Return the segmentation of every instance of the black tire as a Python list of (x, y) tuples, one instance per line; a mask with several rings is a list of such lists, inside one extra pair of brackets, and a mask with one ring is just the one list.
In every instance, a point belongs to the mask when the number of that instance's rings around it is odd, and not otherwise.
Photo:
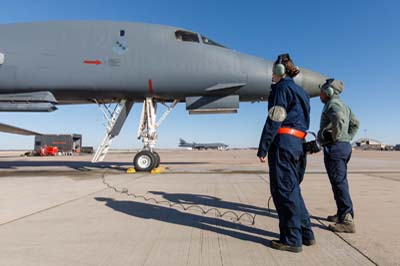
[(136, 171), (145, 171), (149, 172), (153, 169), (155, 168), (156, 159), (155, 155), (151, 152), (146, 150), (143, 150), (136, 154), (133, 161), (134, 165)]
[(160, 157), (158, 153), (157, 152), (153, 152), (153, 154), (156, 160), (155, 159), (155, 164), (154, 168), (155, 168), (159, 167), (160, 163)]

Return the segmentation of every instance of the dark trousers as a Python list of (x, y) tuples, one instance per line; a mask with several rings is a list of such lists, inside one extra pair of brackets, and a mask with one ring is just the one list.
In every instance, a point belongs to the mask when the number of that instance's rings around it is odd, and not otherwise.
[(326, 170), (331, 184), (334, 197), (337, 207), (337, 213), (339, 221), (343, 221), (346, 214), (350, 213), (354, 218), (353, 206), (352, 201), (350, 197), (349, 188), (347, 177), (347, 165), (351, 157), (352, 149), (350, 143), (346, 142), (338, 142), (324, 147), (324, 161)]
[(310, 218), (301, 194), (300, 184), (304, 176), (306, 165), (306, 155), (303, 150), (303, 141), (295, 137), (288, 135), (278, 135), (271, 146), (268, 153), (268, 157), (270, 180), (270, 188), (272, 197), (279, 217), (280, 239), (281, 243), (297, 247), (302, 245), (302, 239), (310, 240), (315, 238), (311, 228)]

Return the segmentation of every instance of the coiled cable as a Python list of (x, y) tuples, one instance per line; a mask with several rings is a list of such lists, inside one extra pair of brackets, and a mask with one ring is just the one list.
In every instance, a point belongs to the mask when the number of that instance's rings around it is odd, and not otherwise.
[(158, 200), (154, 198), (150, 197), (149, 198), (143, 195), (138, 195), (134, 193), (130, 193), (127, 188), (122, 188), (120, 189), (114, 186), (107, 182), (106, 177), (106, 173), (102, 173), (102, 181), (104, 185), (113, 190), (117, 193), (123, 194), (127, 196), (132, 197), (136, 199), (142, 199), (147, 202), (152, 202), (159, 205), (166, 204), (171, 208), (176, 207), (181, 207), (184, 211), (188, 211), (191, 209), (196, 209), (200, 210), (203, 215), (206, 215), (213, 210), (218, 218), (222, 218), (225, 216), (230, 215), (234, 217), (232, 221), (239, 223), (243, 220), (243, 217), (248, 217), (252, 226), (255, 222), (256, 214), (252, 214), (245, 212), (239, 215), (235, 212), (230, 210), (222, 212), (217, 208), (213, 207), (207, 209), (197, 204), (185, 205), (180, 203), (176, 203), (166, 200)]

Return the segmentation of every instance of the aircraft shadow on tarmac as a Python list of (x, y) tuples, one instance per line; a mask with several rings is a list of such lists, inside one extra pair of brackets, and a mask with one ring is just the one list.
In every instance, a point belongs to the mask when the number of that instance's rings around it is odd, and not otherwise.
[(21, 167), (66, 167), (70, 168), (74, 170), (83, 171), (89, 171), (92, 169), (109, 169), (125, 171), (131, 164), (127, 163), (115, 162), (109, 162), (93, 163), (86, 161), (5, 161), (0, 163), (0, 169), (17, 169)]
[[(89, 171), (92, 169), (108, 169), (126, 171), (129, 167), (133, 167), (133, 164), (129, 162), (104, 162), (94, 163), (87, 161), (5, 161), (1, 162), (0, 160), (0, 169), (17, 169), (21, 167), (67, 167), (74, 170), (83, 171)], [(161, 164), (171, 165), (175, 165), (183, 164), (187, 165), (191, 164), (196, 165), (204, 164), (208, 164), (208, 162), (164, 162)]]
[[(225, 201), (217, 197), (206, 195), (195, 194), (175, 193), (169, 193), (161, 191), (149, 191), (149, 193), (162, 196), (164, 199), (174, 203), (200, 205), (218, 208), (228, 209), (234, 211), (245, 212), (262, 216), (266, 216), (278, 219), (278, 214), (277, 216), (276, 210), (240, 203), (235, 202)], [(318, 227), (324, 229), (328, 229), (320, 224), (312, 223), (312, 227)], [(325, 218), (313, 216), (312, 215), (309, 217), (319, 220), (326, 220)], [(271, 201), (272, 204), (272, 198)]]
[(270, 240), (263, 237), (274, 238), (279, 238), (279, 234), (272, 232), (241, 224), (235, 223), (221, 219), (194, 214), (180, 211), (175, 209), (157, 205), (132, 201), (119, 201), (111, 198), (95, 197), (97, 201), (105, 202), (105, 205), (119, 212), (140, 218), (147, 219), (151, 219), (174, 224), (192, 227), (217, 233), (222, 234), (239, 239), (253, 242), (265, 245), (270, 245)]

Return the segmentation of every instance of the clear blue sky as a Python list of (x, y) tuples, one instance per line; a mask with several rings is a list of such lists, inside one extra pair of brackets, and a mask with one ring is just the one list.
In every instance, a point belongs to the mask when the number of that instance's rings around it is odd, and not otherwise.
[[(142, 22), (177, 26), (199, 32), (238, 51), (272, 60), (280, 53), (289, 52), (297, 64), (345, 81), (345, 90), (342, 97), (351, 107), (362, 123), (357, 138), (367, 136), (392, 144), (400, 143), (400, 120), (399, 116), (400, 92), (396, 63), (400, 61), (400, 2), (383, 0), (349, 1), (342, 0), (336, 1), (271, 1), (265, 0), (253, 1), (201, 0), (203, 1), (163, 0), (144, 1), (122, 0), (105, 1), (97, 0), (71, 0), (67, 1), (47, 0), (26, 1), (20, 0), (2, 0), (0, 23), (58, 20), (110, 20)], [(158, 148), (177, 147), (179, 137), (192, 141), (222, 141), (233, 147), (257, 146), (266, 115), (267, 103), (250, 104), (241, 102), (239, 113), (235, 115), (222, 115), (188, 116), (182, 103), (173, 111), (159, 130)], [(101, 111), (94, 105), (79, 105), (75, 106), (60, 106), (59, 110), (53, 113), (0, 113), (0, 122), (14, 125), (45, 133), (82, 133), (84, 144), (97, 147), (103, 137), (105, 130), (102, 125)], [(114, 148), (139, 148), (142, 144), (136, 138), (141, 104), (136, 104), (133, 109), (120, 135), (113, 143)], [(0, 149), (29, 149), (33, 147), (33, 138), (0, 133)], [(318, 98), (312, 98), (311, 129), (317, 131), (322, 107)]]

